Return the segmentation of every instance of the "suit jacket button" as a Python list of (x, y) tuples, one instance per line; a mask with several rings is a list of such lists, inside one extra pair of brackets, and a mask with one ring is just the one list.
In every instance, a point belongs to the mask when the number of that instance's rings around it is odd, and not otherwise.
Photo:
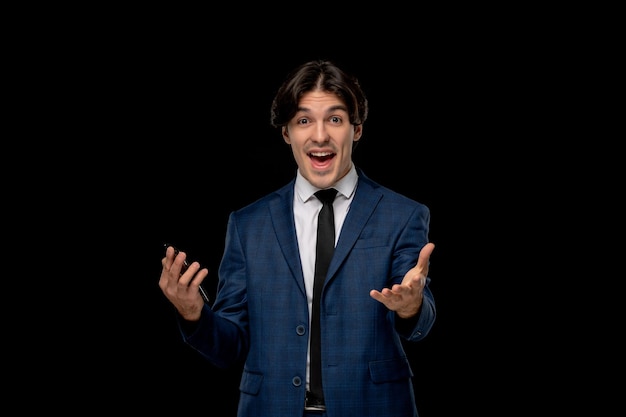
[(296, 333), (301, 336), (305, 334), (306, 330), (306, 329), (304, 325), (298, 325), (296, 328)]

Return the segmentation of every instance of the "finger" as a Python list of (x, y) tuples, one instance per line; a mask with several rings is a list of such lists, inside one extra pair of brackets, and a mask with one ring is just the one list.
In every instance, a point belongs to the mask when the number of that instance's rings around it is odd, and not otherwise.
[(419, 254), (419, 256), (417, 264), (418, 269), (423, 270), (421, 271), (428, 270), (429, 260), (430, 257), (433, 251), (435, 246), (433, 243), (429, 242), (422, 248)]
[(200, 268), (200, 266), (198, 263), (198, 270), (193, 276), (189, 284), (190, 287), (200, 287), (201, 284), (208, 275), (208, 268)]
[[(400, 294), (408, 292), (410, 292), (411, 288), (412, 287), (408, 286), (403, 283), (404, 284), (394, 284), (391, 288), (391, 293), (394, 294)], [(414, 281), (414, 278), (412, 278), (412, 281)]]
[(171, 246), (166, 246), (165, 249), (165, 255), (162, 259), (162, 266), (168, 270), (170, 269), (174, 256), (174, 248)]
[(416, 277), (412, 279), (411, 285), (411, 289), (416, 292), (421, 293), (426, 283), (426, 277), (425, 275), (421, 275), (418, 277)]
[(184, 266), (184, 270), (182, 270), (179, 279), (179, 283), (188, 287), (195, 278), (197, 274), (200, 269), (200, 263), (194, 261), (188, 266)]
[(172, 267), (175, 261), (178, 254), (178, 251), (172, 246), (167, 246), (165, 254), (165, 256), (163, 259), (163, 266), (169, 271)]
[(379, 291), (374, 289), (370, 291), (370, 296), (376, 300), (383, 303), (390, 298), (391, 294), (390, 290), (386, 288), (385, 288), (381, 291)]
[(174, 250), (174, 256), (173, 261), (171, 265), (170, 270), (174, 275), (178, 277), (182, 275), (186, 270), (188, 268), (186, 258), (186, 253), (184, 252)]
[(382, 303), (383, 302), (383, 298), (381, 293), (379, 291), (375, 290), (370, 290), (370, 297), (377, 301)]
[(166, 255), (162, 262), (163, 264), (163, 270), (162, 279), (170, 285), (174, 286), (179, 284), (182, 273), (184, 272), (186, 259), (186, 254), (182, 252), (180, 253), (176, 251), (174, 247), (170, 246), (166, 250)]

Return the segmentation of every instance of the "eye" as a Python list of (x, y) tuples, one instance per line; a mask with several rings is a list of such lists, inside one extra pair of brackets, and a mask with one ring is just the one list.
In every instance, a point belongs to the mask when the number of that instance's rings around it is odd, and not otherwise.
[(309, 123), (309, 119), (305, 118), (302, 118), (297, 120), (297, 124), (302, 125), (308, 124)]
[(336, 116), (332, 116), (330, 119), (331, 122), (335, 124), (339, 124), (343, 121), (342, 120), (340, 117)]

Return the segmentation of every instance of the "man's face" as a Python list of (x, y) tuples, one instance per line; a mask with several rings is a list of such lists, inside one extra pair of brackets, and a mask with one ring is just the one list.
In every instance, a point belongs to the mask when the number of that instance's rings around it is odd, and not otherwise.
[(348, 173), (352, 165), (352, 154), (353, 142), (358, 141), (362, 134), (362, 125), (354, 126), (350, 124), (347, 109), (344, 103), (334, 94), (320, 91), (312, 91), (303, 95), (300, 100), (297, 113), (282, 130), (283, 139), (291, 145), (292, 151), (300, 172), (310, 183), (321, 189), (328, 188)]

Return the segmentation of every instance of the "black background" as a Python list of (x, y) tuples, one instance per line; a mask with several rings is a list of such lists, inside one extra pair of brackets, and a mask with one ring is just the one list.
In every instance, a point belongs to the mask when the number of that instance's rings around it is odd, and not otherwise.
[[(422, 417), (446, 415), (445, 408), (459, 406), (442, 400), (442, 393), (456, 393), (475, 389), (477, 382), (493, 379), (491, 359), (503, 354), (497, 343), (480, 349), (492, 316), (481, 314), (482, 271), (479, 266), (487, 211), (499, 210), (491, 204), (492, 181), (498, 181), (498, 163), (485, 158), (482, 152), (493, 152), (485, 126), (493, 122), (494, 112), (502, 113), (499, 93), (494, 85), (486, 87), (488, 69), (469, 69), (467, 60), (450, 60), (445, 66), (416, 64), (382, 52), (362, 56), (341, 51), (293, 53), (265, 51), (261, 57), (236, 57), (207, 53), (201, 62), (171, 52), (178, 67), (159, 68), (162, 60), (150, 55), (142, 73), (135, 74), (134, 109), (128, 109), (138, 128), (135, 137), (146, 144), (135, 153), (129, 148), (129, 162), (138, 162), (131, 175), (123, 180), (134, 182), (127, 204), (132, 202), (130, 227), (149, 224), (144, 248), (153, 248), (152, 256), (144, 259), (141, 274), (130, 277), (146, 284), (137, 302), (143, 308), (138, 320), (130, 320), (137, 333), (128, 346), (137, 349), (129, 361), (147, 366), (138, 376), (140, 384), (156, 385), (155, 401), (164, 402), (159, 386), (188, 395), (207, 408), (217, 405), (235, 415), (239, 370), (217, 370), (181, 344), (170, 309), (157, 288), (163, 242), (174, 243), (211, 270), (206, 288), (213, 293), (228, 213), (283, 185), (296, 174), (291, 152), (278, 132), (269, 127), (269, 109), (273, 93), (290, 68), (308, 58), (331, 58), (358, 75), (372, 105), (361, 143), (355, 153), (355, 162), (373, 179), (428, 205), (432, 209), (431, 240), (437, 245), (432, 258), (431, 277), (439, 314), (435, 328), (425, 341), (406, 347), (415, 371), (416, 397)], [(182, 400), (173, 395), (166, 400), (176, 403)], [(480, 398), (465, 400), (483, 402)]]
[[(102, 407), (141, 409), (162, 407), (187, 413), (218, 409), (223, 417), (235, 416), (240, 369), (217, 370), (181, 343), (171, 307), (157, 288), (164, 242), (175, 244), (211, 271), (204, 286), (213, 296), (228, 214), (285, 184), (295, 175), (295, 163), (279, 132), (269, 126), (271, 99), (289, 70), (308, 59), (331, 59), (358, 77), (370, 101), (370, 113), (353, 160), (373, 179), (429, 206), (431, 210), (431, 241), (435, 243), (430, 272), (439, 315), (431, 334), (423, 341), (406, 347), (415, 373), (414, 383), (420, 417), (450, 416), (459, 410), (498, 413), (520, 407), (519, 391), (511, 387), (529, 370), (534, 345), (520, 335), (528, 309), (523, 306), (517, 283), (525, 257), (524, 242), (537, 231), (533, 223), (535, 192), (523, 171), (530, 165), (539, 170), (543, 162), (534, 152), (541, 139), (534, 136), (537, 120), (544, 118), (543, 106), (527, 106), (545, 75), (538, 75), (536, 68), (543, 66), (544, 56), (534, 54), (531, 59), (518, 37), (505, 40), (477, 32), (470, 36), (437, 34), (422, 38), (413, 36), (374, 41), (326, 40), (297, 37), (249, 36), (237, 42), (228, 34), (140, 31), (91, 38), (86, 52), (70, 48), (73, 63), (79, 55), (80, 66), (71, 71), (76, 128), (85, 144), (76, 146), (70, 177), (82, 204), (69, 209), (68, 215), (81, 214), (76, 252), (87, 252), (93, 273), (105, 271), (88, 298), (78, 300), (82, 318), (90, 320), (72, 350), (83, 378), (108, 382), (95, 392)], [(520, 356), (520, 345), (531, 347)]]

